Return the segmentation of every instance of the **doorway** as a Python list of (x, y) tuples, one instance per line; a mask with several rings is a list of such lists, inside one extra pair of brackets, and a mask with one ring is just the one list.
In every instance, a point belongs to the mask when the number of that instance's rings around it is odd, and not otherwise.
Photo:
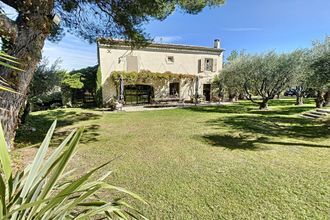
[(154, 95), (154, 91), (152, 86), (146, 85), (125, 85), (124, 88), (124, 96), (125, 104), (129, 104), (133, 105), (138, 104), (144, 104), (151, 103), (152, 99)]
[(203, 94), (205, 98), (205, 101), (211, 101), (211, 84), (203, 84)]

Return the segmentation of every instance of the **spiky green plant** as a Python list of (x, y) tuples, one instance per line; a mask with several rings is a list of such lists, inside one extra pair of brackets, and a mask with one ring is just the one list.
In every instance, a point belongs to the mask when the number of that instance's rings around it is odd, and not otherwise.
[(143, 202), (144, 202), (139, 196), (119, 187), (113, 186), (103, 181), (110, 175), (110, 171), (97, 180), (90, 180), (93, 174), (109, 163), (105, 163), (74, 180), (70, 181), (65, 180), (66, 173), (64, 173), (66, 167), (73, 154), (82, 135), (83, 129), (74, 130), (53, 152), (49, 157), (45, 157), (56, 126), (56, 120), (50, 128), (45, 138), (41, 144), (32, 163), (23, 170), (19, 171), (14, 174), (11, 165), (10, 156), (7, 150), (4, 134), (0, 122), (0, 159), (2, 170), (0, 177), (0, 219), (18, 219), (22, 220), (43, 219), (89, 219), (93, 218), (110, 219), (127, 219), (128, 217), (136, 219), (145, 218), (141, 213), (121, 199), (115, 199), (108, 201), (101, 199), (97, 195), (100, 190), (112, 190), (127, 194)]
[[(0, 65), (14, 70), (21, 71), (23, 70), (19, 68), (17, 66), (20, 64), (15, 57), (9, 55), (2, 51), (0, 51)], [(16, 93), (10, 86), (8, 82), (4, 79), (1, 76), (0, 79), (0, 90), (8, 91), (11, 92)]]

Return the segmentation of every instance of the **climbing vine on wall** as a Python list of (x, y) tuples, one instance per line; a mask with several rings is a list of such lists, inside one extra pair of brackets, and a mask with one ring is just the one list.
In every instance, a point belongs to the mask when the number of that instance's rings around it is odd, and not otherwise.
[(158, 72), (153, 72), (146, 70), (142, 70), (139, 72), (134, 72), (116, 71), (112, 72), (111, 77), (111, 78), (115, 84), (119, 84), (120, 78), (121, 76), (125, 83), (134, 84), (140, 83), (143, 82), (155, 82), (153, 81), (162, 82), (166, 82), (172, 80), (180, 80), (192, 81), (195, 79), (195, 75), (185, 74), (180, 74), (169, 72), (160, 73)]

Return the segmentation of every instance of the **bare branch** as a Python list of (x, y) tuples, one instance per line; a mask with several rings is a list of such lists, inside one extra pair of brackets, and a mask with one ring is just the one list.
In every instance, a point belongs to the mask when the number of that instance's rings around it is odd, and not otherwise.
[(4, 14), (0, 14), (0, 33), (1, 37), (7, 37), (9, 41), (14, 42), (17, 37), (17, 32), (18, 34), (17, 27), (17, 26), (15, 22), (10, 19), (5, 15)]

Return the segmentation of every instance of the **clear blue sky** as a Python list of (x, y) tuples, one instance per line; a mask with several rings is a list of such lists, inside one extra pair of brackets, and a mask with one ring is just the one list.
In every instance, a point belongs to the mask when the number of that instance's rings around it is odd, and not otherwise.
[[(221, 39), (222, 46), (226, 51), (225, 55), (228, 55), (233, 49), (240, 50), (244, 49), (248, 52), (261, 52), (275, 49), (280, 52), (285, 51), (289, 51), (299, 48), (310, 47), (313, 40), (323, 40), (326, 35), (330, 35), (330, 0), (227, 0), (225, 5), (217, 8), (206, 9), (201, 13), (197, 15), (188, 15), (178, 11), (169, 16), (165, 21), (153, 21), (145, 26), (146, 31), (159, 42), (160, 38), (165, 43), (174, 43), (207, 46), (213, 46), (213, 40), (217, 38)], [(43, 55), (48, 57), (51, 62), (60, 56), (63, 61), (62, 66), (69, 70), (96, 64), (96, 45), (90, 45), (73, 36), (67, 35), (60, 43), (56, 44), (48, 42), (46, 44)]]

